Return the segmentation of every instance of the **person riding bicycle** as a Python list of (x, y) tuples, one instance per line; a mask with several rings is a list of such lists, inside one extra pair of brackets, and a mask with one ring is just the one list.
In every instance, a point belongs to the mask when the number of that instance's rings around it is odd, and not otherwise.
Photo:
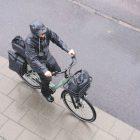
[(51, 41), (61, 48), (63, 50), (69, 54), (69, 55), (73, 56), (75, 55), (75, 51), (72, 49), (68, 49), (67, 45), (62, 41), (58, 35), (47, 27), (40, 21), (38, 21), (36, 20), (30, 24), (30, 28), (31, 34), (26, 38), (25, 43), (25, 53), (26, 59), (28, 63), (35, 72), (37, 72), (41, 80), (41, 91), (43, 95), (49, 102), (53, 102), (54, 101), (54, 97), (50, 94), (54, 93), (49, 88), (49, 84), (52, 78), (52, 72), (56, 71), (60, 72), (61, 70), (61, 69), (54, 57), (51, 54), (49, 50), (49, 45), (50, 41)]

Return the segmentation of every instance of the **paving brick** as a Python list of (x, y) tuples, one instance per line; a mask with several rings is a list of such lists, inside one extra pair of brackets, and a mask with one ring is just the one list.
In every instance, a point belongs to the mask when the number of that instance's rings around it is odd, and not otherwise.
[(110, 133), (118, 138), (118, 139), (123, 140), (128, 140), (128, 137), (129, 139), (134, 129), (130, 126), (123, 122), (119, 120), (117, 120), (115, 124), (112, 128), (110, 132)]
[(38, 123), (38, 127), (35, 132), (37, 134), (43, 138), (45, 138), (47, 140), (53, 140), (59, 132), (60, 132), (61, 128), (60, 126), (56, 125), (49, 120), (48, 120), (43, 117), (41, 117)]
[(95, 106), (94, 107), (94, 108), (96, 112), (96, 113), (98, 116), (101, 111), (102, 113), (102, 110)]
[(23, 81), (21, 77), (19, 75), (15, 73), (11, 79), (12, 79), (18, 83), (22, 82)]
[(43, 139), (36, 135), (27, 130), (25, 130), (20, 136), (17, 140), (43, 140)]
[(19, 102), (14, 102), (5, 110), (4, 114), (15, 121), (18, 122), (28, 110), (26, 107), (21, 104), (17, 103)]
[(114, 124), (116, 120), (117, 119), (107, 113), (103, 111), (99, 110), (101, 111), (98, 113), (97, 112), (97, 117), (94, 123), (95, 124), (99, 127), (107, 131), (109, 131), (112, 127)]
[(34, 132), (37, 128), (38, 126), (38, 122), (40, 118), (40, 115), (37, 113), (32, 111), (28, 111), (24, 116), (25, 117), (21, 118), (21, 120), (19, 122), (20, 124), (24, 126), (24, 127), (29, 129), (30, 130)]
[(0, 135), (6, 139), (7, 140), (15, 140), (21, 133), (24, 129), (23, 127), (14, 122), (9, 120), (6, 124), (5, 122), (5, 124), (0, 130)]
[[(61, 130), (59, 134), (58, 134), (54, 140), (84, 140), (78, 137), (78, 136), (64, 130), (64, 129), (62, 130)], [(88, 139), (87, 138), (87, 140), (88, 140)]]
[(10, 78), (12, 78), (16, 73), (14, 71), (10, 70), (8, 66), (10, 65), (7, 63), (1, 68), (3, 69), (0, 69), (0, 73)]
[(135, 129), (130, 139), (131, 140), (140, 140), (140, 131)]
[(0, 67), (2, 67), (6, 64), (8, 64), (8, 59), (4, 58), (5, 57), (0, 56)]
[(73, 116), (70, 112), (66, 110), (67, 111), (64, 111), (62, 115), (61, 114), (60, 119), (59, 117), (57, 121), (56, 119), (56, 124), (68, 131), (70, 132), (71, 131), (78, 125), (79, 121), (76, 117)]
[(13, 100), (9, 98), (9, 97), (5, 95), (0, 93), (0, 112), (3, 112), (13, 101)]
[(31, 88), (23, 82), (22, 82), (20, 83), (16, 86), (16, 87), (8, 96), (12, 98), (18, 102), (22, 104), (31, 94), (32, 96), (33, 90), (32, 88)]
[(17, 82), (12, 80), (13, 79), (10, 79), (5, 76), (1, 74), (0, 75), (0, 91), (5, 94), (7, 95), (8, 94), (16, 87), (18, 83)]
[(49, 120), (45, 119), (43, 116), (38, 114), (38, 113), (31, 111), (29, 111), (20, 121), (21, 124), (25, 127), (29, 129), (38, 135), (43, 138), (46, 138), (47, 140), (50, 139), (50, 140), (54, 138), (61, 129), (61, 127), (60, 127), (57, 125), (56, 125)]
[(61, 94), (63, 90), (64, 89), (60, 88), (58, 89), (57, 89), (53, 96), (54, 96), (55, 100), (54, 102), (58, 105), (64, 108), (65, 109), (66, 108), (65, 104), (64, 104), (62, 99), (61, 98)]
[(42, 110), (40, 113), (44, 115), (46, 118), (54, 122), (55, 121), (61, 116), (64, 111), (64, 108), (63, 108), (59, 106), (54, 103), (50, 103), (45, 100), (46, 104), (46, 105)]
[(36, 90), (32, 92), (35, 92), (25, 101), (24, 105), (28, 107), (28, 108), (37, 112), (40, 112), (42, 108), (46, 106), (46, 104), (47, 103), (43, 102), (43, 98), (44, 98), (41, 93)]
[(8, 118), (1, 114), (0, 115), (0, 128), (8, 119)]
[(101, 130), (100, 129), (92, 139), (93, 140), (116, 140), (118, 139), (109, 134)]
[(81, 122), (76, 126), (77, 127), (73, 129), (72, 132), (74, 134), (78, 136), (80, 136), (78, 137), (82, 140), (91, 140), (91, 139), (95, 134), (98, 130), (98, 128), (92, 123)]
[(10, 69), (9, 68), (9, 63), (7, 63), (3, 65), (2, 69), (0, 69), (0, 73), (9, 78), (12, 80), (16, 81), (17, 82), (21, 82), (22, 80), (18, 74)]

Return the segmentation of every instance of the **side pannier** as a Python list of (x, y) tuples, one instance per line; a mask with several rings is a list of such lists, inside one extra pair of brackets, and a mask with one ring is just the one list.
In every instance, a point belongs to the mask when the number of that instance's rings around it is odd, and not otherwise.
[(26, 62), (24, 58), (23, 58), (15, 52), (11, 50), (8, 50), (9, 65), (9, 68), (14, 71), (21, 75), (22, 74), (23, 74), (26, 69)]

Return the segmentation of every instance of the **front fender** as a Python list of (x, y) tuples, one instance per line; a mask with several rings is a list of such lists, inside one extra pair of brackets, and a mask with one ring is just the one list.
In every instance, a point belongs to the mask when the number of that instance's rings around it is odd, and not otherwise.
[(63, 99), (64, 97), (64, 93), (65, 95), (66, 90), (63, 90), (61, 94), (61, 98)]

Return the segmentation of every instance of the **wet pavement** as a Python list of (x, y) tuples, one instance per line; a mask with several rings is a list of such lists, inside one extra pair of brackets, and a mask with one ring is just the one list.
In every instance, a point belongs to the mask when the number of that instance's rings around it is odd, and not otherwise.
[(93, 8), (101, 12), (102, 13), (106, 14), (116, 19), (121, 20), (134, 26), (140, 28), (140, 0), (112, 0), (114, 1), (110, 0), (77, 0), (75, 1), (80, 1), (80, 2)]
[[(0, 0), (0, 42), (1, 46), (0, 55), (6, 57), (7, 57), (7, 50), (11, 48), (10, 42), (15, 35), (20, 35), (24, 37), (24, 39), (29, 32), (28, 24), (35, 19), (40, 19), (53, 30), (58, 33), (65, 42), (67, 42), (68, 46), (75, 49), (77, 53), (78, 63), (77, 67), (75, 69), (83, 68), (89, 71), (89, 72), (93, 77), (93, 83), (92, 87), (89, 92), (89, 98), (93, 104), (97, 106), (107, 112), (137, 128), (140, 129), (140, 113), (139, 109), (140, 103), (139, 101), (140, 97), (140, 87), (139, 89), (140, 73), (140, 33), (124, 27), (114, 22), (97, 15), (91, 14), (74, 4), (67, 0), (52, 0), (54, 1), (48, 0), (45, 1), (41, 0), (37, 0), (31, 1), (24, 0), (19, 1), (15, 0), (6, 0), (4, 1)], [(64, 66), (69, 60), (65, 53), (55, 46), (51, 44), (51, 48), (50, 48), (60, 64)], [(137, 25), (139, 25), (140, 20), (136, 21)], [(113, 8), (112, 13), (115, 11)]]

